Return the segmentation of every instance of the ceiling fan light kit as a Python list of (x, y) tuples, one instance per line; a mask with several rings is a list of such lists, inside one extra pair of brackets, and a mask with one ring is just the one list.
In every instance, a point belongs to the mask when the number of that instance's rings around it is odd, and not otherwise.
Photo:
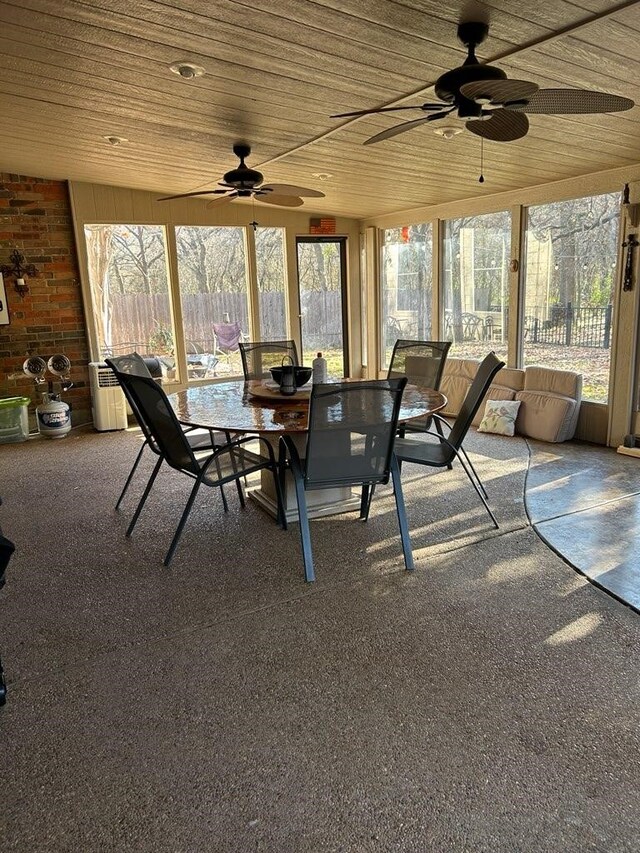
[[(365, 146), (391, 138), (421, 125), (450, 117), (466, 120), (466, 128), (483, 139), (499, 142), (509, 142), (525, 137), (530, 127), (525, 113), (553, 115), (566, 114), (608, 113), (628, 110), (635, 105), (631, 99), (607, 93), (575, 89), (540, 89), (536, 83), (523, 80), (510, 80), (501, 68), (479, 62), (474, 50), (489, 35), (487, 22), (470, 21), (458, 24), (457, 37), (468, 50), (467, 57), (462, 65), (442, 74), (434, 84), (435, 94), (441, 101), (424, 103), (420, 105), (376, 108), (334, 115), (333, 118), (352, 118), (366, 115), (407, 110), (419, 110), (428, 115), (387, 128), (364, 141)], [(434, 131), (447, 138), (452, 137), (434, 127)]]
[(463, 126), (448, 124), (446, 125), (440, 125), (433, 128), (433, 132), (447, 140), (454, 138), (463, 132)]

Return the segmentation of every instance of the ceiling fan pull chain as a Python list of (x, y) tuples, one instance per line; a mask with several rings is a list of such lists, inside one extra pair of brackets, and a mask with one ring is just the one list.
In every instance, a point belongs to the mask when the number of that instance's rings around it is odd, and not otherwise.
[(484, 183), (485, 179), (483, 173), (483, 157), (484, 151), (483, 153), (484, 138), (480, 136), (480, 175), (478, 181), (480, 183)]

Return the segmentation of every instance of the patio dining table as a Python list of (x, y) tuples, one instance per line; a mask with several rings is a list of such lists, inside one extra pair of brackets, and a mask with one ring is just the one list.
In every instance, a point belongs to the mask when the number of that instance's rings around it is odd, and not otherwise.
[[(306, 442), (310, 389), (301, 389), (292, 397), (283, 396), (265, 386), (262, 381), (235, 380), (195, 387), (169, 395), (169, 399), (180, 422), (185, 425), (237, 434), (255, 433), (272, 442), (276, 453), (280, 435), (292, 434), (303, 455)], [(443, 408), (447, 401), (441, 393), (430, 388), (412, 385), (407, 385), (404, 391), (399, 419), (400, 424), (427, 417)], [(335, 514), (360, 508), (360, 497), (353, 494), (350, 488), (343, 487), (310, 492), (308, 496), (309, 517), (316, 517)], [(249, 491), (250, 496), (275, 517), (276, 513), (276, 502), (271, 475), (267, 472), (261, 478), (260, 485)], [(290, 483), (285, 483), (285, 507), (288, 520), (297, 520), (296, 501)]]

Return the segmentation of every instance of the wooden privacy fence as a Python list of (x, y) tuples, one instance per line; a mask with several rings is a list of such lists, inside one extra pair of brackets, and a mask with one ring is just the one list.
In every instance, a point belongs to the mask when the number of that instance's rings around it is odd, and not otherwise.
[[(167, 341), (171, 328), (169, 294), (114, 294), (111, 301), (112, 309), (113, 349), (124, 343), (136, 343), (147, 350), (159, 350), (162, 340)], [(181, 299), (185, 340), (190, 341), (207, 341), (213, 339), (213, 323), (238, 321), (245, 334), (249, 329), (246, 293), (216, 293), (184, 294)], [(305, 323), (306, 335), (305, 346), (310, 348), (323, 347), (332, 336), (340, 339), (342, 326), (341, 295), (339, 291), (319, 291), (303, 293), (302, 309), (307, 319)], [(285, 320), (285, 298), (282, 292), (260, 293), (260, 310), (262, 337), (266, 340), (288, 337)]]

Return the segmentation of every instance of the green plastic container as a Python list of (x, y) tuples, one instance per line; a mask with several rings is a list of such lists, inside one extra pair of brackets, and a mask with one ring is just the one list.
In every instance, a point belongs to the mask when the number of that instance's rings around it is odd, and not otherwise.
[(28, 406), (31, 400), (27, 397), (10, 397), (8, 398), (0, 398), (0, 443), (9, 443), (25, 441), (28, 437), (29, 433), (28, 420)]

